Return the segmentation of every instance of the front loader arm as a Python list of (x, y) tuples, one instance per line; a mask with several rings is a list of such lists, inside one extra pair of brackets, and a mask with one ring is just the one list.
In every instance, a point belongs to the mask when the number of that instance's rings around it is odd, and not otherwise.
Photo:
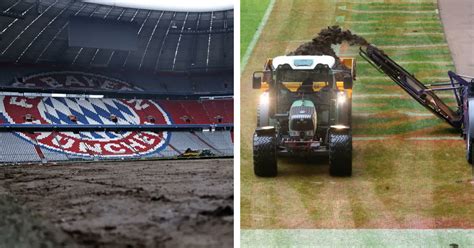
[[(454, 111), (442, 100), (435, 94), (433, 89), (429, 88), (422, 83), (411, 74), (385, 54), (383, 51), (372, 45), (369, 45), (364, 48), (360, 47), (360, 55), (378, 70), (388, 76), (418, 102), (438, 117), (444, 120), (459, 131), (462, 127), (462, 107), (458, 101), (458, 110)], [(452, 89), (456, 92), (458, 87), (454, 85), (450, 88), (446, 89)]]

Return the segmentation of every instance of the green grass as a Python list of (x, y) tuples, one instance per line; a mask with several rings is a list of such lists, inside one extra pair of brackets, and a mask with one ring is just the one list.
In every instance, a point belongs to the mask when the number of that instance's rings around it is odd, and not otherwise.
[[(407, 13), (356, 13), (338, 8), (345, 6), (347, 10), (435, 10), (437, 1), (418, 3), (376, 3), (332, 2), (328, 4), (323, 1), (317, 6), (310, 1), (298, 0), (278, 1), (243, 75), (241, 90), (241, 116), (242, 120), (241, 149), (241, 224), (243, 228), (297, 228), (291, 220), (306, 217), (304, 228), (345, 228), (339, 224), (352, 224), (356, 228), (415, 228), (431, 228), (454, 227), (467, 223), (474, 223), (474, 209), (472, 205), (472, 184), (455, 182), (471, 178), (471, 172), (464, 159), (464, 144), (461, 140), (435, 142), (427, 141), (409, 141), (404, 138), (418, 135), (427, 136), (457, 136), (457, 132), (434, 116), (410, 116), (405, 112), (430, 113), (425, 108), (409, 97), (393, 82), (366, 63), (358, 63), (357, 70), (359, 79), (354, 83), (353, 136), (383, 136), (391, 138), (381, 141), (369, 141), (353, 140), (353, 178), (329, 178), (327, 163), (289, 159), (279, 159), (279, 176), (271, 179), (255, 178), (252, 168), (252, 134), (255, 124), (257, 93), (251, 90), (249, 79), (253, 70), (259, 70), (265, 58), (276, 56), (295, 48), (299, 41), (309, 40), (323, 27), (334, 24), (337, 17), (344, 16), (340, 25), (357, 33), (369, 33), (364, 37), (379, 46), (418, 44), (422, 45), (447, 44), (443, 36), (426, 34), (411, 36), (406, 33), (442, 33), (443, 29), (438, 16), (432, 13), (411, 14)], [(382, 49), (395, 61), (421, 63), (402, 63), (404, 67), (424, 83), (429, 83), (432, 78), (448, 79), (446, 71), (454, 70), (448, 46), (443, 45), (436, 47), (391, 47)], [(400, 94), (404, 97), (361, 97), (366, 94)], [(254, 33), (242, 38), (242, 49), (245, 50)], [(350, 48), (346, 54), (356, 54), (358, 48)], [(450, 223), (442, 222), (444, 218), (453, 221)], [(414, 222), (419, 221), (429, 221), (420, 225)], [(448, 99), (448, 104), (454, 104), (453, 99)], [(363, 59), (357, 56), (358, 62)], [(368, 116), (361, 113), (374, 114)], [(242, 26), (246, 25), (243, 19)]]
[(262, 19), (270, 0), (257, 0), (259, 1), (251, 0), (240, 0), (241, 8), (241, 21), (240, 40), (241, 38), (240, 47), (240, 53), (241, 59), (246, 51), (250, 42), (251, 42), (252, 38), (256, 31)]

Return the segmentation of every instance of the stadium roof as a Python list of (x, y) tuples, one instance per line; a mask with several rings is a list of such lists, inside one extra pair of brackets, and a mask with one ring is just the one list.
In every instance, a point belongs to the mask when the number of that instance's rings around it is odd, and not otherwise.
[[(227, 10), (208, 12), (188, 12), (166, 11), (120, 7), (116, 5), (105, 5), (74, 0), (1, 0), (0, 5), (0, 62), (23, 64), (46, 64), (75, 67), (138, 70), (147, 72), (228, 69), (233, 68), (233, 10)], [(103, 22), (113, 29), (114, 25), (131, 26), (131, 29), (124, 29), (123, 33), (133, 30), (133, 36), (136, 40), (136, 47), (128, 49), (117, 49), (116, 43), (121, 43), (123, 39), (117, 39), (111, 42), (96, 46), (94, 44), (78, 45), (87, 43), (87, 34), (80, 35), (81, 39), (85, 37), (86, 43), (82, 41), (71, 41), (71, 36), (75, 31), (71, 27), (73, 22), (82, 27), (87, 24), (88, 20)], [(98, 40), (101, 38), (90, 38)]]

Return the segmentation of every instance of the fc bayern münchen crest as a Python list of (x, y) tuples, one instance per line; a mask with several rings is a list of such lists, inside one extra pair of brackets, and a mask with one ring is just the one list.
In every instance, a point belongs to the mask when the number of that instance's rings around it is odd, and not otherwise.
[[(171, 122), (167, 114), (156, 102), (148, 100), (132, 99), (120, 99), (65, 98), (0, 96), (1, 101), (0, 110), (6, 122), (20, 124), (68, 124), (73, 125), (90, 124), (95, 125), (108, 124), (122, 124), (126, 125), (147, 124), (170, 124)], [(98, 156), (113, 157), (143, 155), (161, 150), (166, 146), (168, 136), (168, 132), (113, 132), (38, 132), (34, 134), (18, 133), (21, 137), (34, 143), (35, 138), (40, 146), (59, 152), (65, 152), (72, 155), (87, 156)], [(40, 82), (38, 86), (44, 87), (44, 81), (58, 85), (67, 85), (65, 79), (75, 83), (77, 88), (82, 84), (89, 86), (88, 82), (93, 82), (96, 86), (106, 84), (114, 90), (134, 87), (120, 81), (91, 74), (83, 74), (76, 72), (65, 74), (61, 72), (58, 77), (53, 73), (41, 74), (35, 79), (30, 75), (26, 83)]]

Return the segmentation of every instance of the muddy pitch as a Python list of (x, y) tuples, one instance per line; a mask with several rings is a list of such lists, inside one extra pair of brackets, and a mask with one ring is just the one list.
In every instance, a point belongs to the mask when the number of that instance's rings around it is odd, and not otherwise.
[(84, 163), (53, 165), (0, 166), (0, 246), (7, 245), (54, 247), (60, 246), (75, 247), (167, 247), (208, 246), (219, 247), (233, 245), (233, 159), (215, 159), (213, 160), (116, 162)]

